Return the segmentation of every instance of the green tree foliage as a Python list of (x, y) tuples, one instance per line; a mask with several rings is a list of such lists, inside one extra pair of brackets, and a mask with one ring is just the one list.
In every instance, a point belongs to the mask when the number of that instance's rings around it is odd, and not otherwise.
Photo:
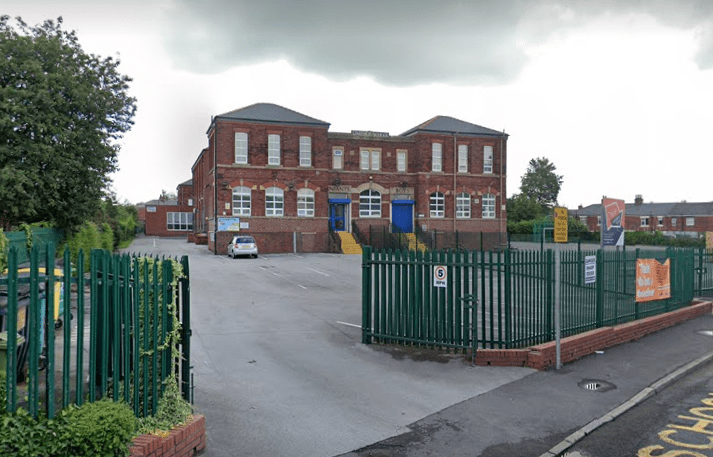
[(515, 223), (525, 221), (539, 219), (544, 216), (542, 206), (535, 200), (523, 194), (514, 194), (507, 202), (507, 215), (508, 223), (511, 222)]
[(556, 204), (563, 180), (563, 176), (555, 174), (556, 168), (546, 157), (530, 159), (526, 173), (522, 176), (520, 189), (521, 194), (535, 201), (545, 209), (551, 208)]
[(110, 57), (104, 58), (83, 52), (75, 32), (61, 30), (62, 18), (31, 27), (17, 17), (18, 28), (13, 27), (8, 16), (0, 16), (0, 101), (0, 218), (12, 225), (22, 222), (48, 221), (61, 228), (69, 230), (92, 218), (97, 211), (110, 180), (110, 174), (117, 170), (118, 140), (130, 129), (136, 109), (134, 98), (128, 95), (130, 78), (118, 72), (119, 61)]

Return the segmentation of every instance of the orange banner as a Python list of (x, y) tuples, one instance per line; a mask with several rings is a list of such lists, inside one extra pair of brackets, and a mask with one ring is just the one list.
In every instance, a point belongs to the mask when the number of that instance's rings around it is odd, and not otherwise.
[(638, 259), (636, 273), (636, 302), (643, 302), (666, 299), (671, 297), (670, 286), (670, 259), (666, 259), (665, 263), (661, 263), (655, 259)]
[(706, 232), (706, 248), (709, 250), (713, 250), (713, 232)]

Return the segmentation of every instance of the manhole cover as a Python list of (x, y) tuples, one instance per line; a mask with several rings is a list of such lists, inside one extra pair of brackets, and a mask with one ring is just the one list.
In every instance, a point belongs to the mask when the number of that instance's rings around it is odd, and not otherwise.
[(702, 335), (707, 336), (713, 337), (713, 330), (701, 330), (696, 333), (698, 333)]
[(591, 379), (585, 379), (578, 383), (578, 386), (586, 390), (598, 392), (603, 392), (615, 389), (616, 387), (615, 385), (609, 382), (601, 380)]

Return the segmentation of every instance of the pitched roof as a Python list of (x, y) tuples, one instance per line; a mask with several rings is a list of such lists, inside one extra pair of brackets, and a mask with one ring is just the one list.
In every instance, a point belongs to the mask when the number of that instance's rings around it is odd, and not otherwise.
[[(713, 202), (705, 202), (693, 203), (682, 202), (678, 203), (640, 203), (642, 204), (629, 203), (625, 204), (625, 212), (626, 216), (677, 216), (681, 217), (690, 216), (713, 216)], [(593, 204), (582, 208), (569, 211), (578, 216), (598, 216), (602, 215), (602, 204)]]
[(179, 184), (178, 186), (192, 186), (193, 182), (192, 179), (190, 179), (184, 182)]
[(327, 127), (329, 127), (329, 123), (313, 118), (275, 104), (267, 103), (257, 103), (252, 105), (222, 114), (215, 117), (219, 118), (269, 123), (286, 124), (313, 125)]
[(508, 134), (494, 130), (446, 116), (437, 116), (401, 134), (400, 136), (408, 136), (419, 133), (430, 133), (453, 134), (503, 137), (507, 138)]

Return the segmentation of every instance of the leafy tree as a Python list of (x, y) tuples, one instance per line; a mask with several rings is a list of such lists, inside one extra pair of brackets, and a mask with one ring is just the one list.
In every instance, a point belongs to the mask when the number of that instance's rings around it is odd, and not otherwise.
[(31, 27), (17, 17), (17, 31), (9, 21), (9, 16), (3, 15), (0, 19), (0, 101), (0, 218), (10, 224), (49, 221), (58, 227), (71, 230), (95, 215), (110, 181), (110, 174), (117, 170), (118, 140), (130, 129), (136, 109), (134, 98), (127, 94), (130, 78), (118, 72), (119, 60), (84, 53), (75, 32), (61, 30), (62, 18)]
[(545, 157), (531, 159), (525, 174), (521, 177), (521, 184), (520, 188), (521, 194), (535, 201), (545, 209), (553, 207), (556, 204), (558, 195), (563, 181), (563, 176), (555, 174), (556, 167)]
[(533, 199), (523, 194), (514, 194), (507, 202), (507, 221), (515, 223), (523, 221), (539, 219), (544, 215), (541, 205)]

